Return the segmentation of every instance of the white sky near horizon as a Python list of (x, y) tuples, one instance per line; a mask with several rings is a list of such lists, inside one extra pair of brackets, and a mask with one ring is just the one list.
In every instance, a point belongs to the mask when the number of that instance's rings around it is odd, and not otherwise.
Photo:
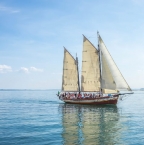
[[(63, 56), (63, 46), (65, 46), (74, 57), (78, 55), (80, 61), (81, 61), (82, 43), (83, 40), (82, 33), (97, 47), (97, 32), (98, 30), (109, 51), (121, 72), (131, 88), (144, 88), (144, 18), (144, 0), (113, 0), (109, 1), (93, 0), (60, 0), (62, 1), (54, 0), (27, 0), (23, 1), (17, 0), (1, 0), (0, 3), (0, 89), (60, 89), (62, 80)], [(79, 65), (81, 71), (81, 62)]]

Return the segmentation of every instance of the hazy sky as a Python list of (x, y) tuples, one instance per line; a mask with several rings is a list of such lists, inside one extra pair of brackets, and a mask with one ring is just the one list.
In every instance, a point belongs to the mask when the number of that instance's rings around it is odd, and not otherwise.
[[(9, 88), (16, 89), (48, 89), (61, 88), (63, 55), (63, 45), (67, 48), (74, 57), (77, 53), (79, 57), (79, 61), (81, 61), (82, 41), (82, 34), (84, 34), (93, 44), (97, 46), (97, 30), (98, 30), (108, 49), (120, 70), (127, 81), (131, 88), (135, 88), (144, 87), (144, 0), (69, 0), (0, 0), (0, 88), (5, 89)], [(81, 62), (80, 64), (80, 71), (81, 69)]]

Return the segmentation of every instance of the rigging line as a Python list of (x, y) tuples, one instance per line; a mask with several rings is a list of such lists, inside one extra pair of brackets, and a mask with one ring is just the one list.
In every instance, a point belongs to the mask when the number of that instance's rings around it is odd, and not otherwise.
[(89, 38), (95, 37), (96, 39), (97, 35), (98, 34), (94, 34), (88, 37)]
[[(129, 96), (130, 98), (130, 95), (126, 95), (126, 94), (120, 97), (122, 98), (119, 100), (123, 101), (127, 99)], [(124, 99), (123, 100), (123, 98), (124, 98)]]

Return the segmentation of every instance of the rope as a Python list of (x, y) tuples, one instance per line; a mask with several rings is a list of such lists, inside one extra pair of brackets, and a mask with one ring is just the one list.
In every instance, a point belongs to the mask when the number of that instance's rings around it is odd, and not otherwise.
[(126, 95), (126, 94), (120, 97), (121, 102), (122, 101), (126, 100), (129, 96), (130, 98), (130, 95)]

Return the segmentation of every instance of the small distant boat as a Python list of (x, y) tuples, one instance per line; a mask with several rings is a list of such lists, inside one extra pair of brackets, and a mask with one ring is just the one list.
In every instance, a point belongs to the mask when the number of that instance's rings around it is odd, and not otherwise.
[[(78, 58), (76, 55), (76, 59), (70, 54), (66, 48), (64, 48), (63, 72), (62, 79), (62, 89), (61, 93), (58, 93), (59, 99), (67, 103), (82, 104), (94, 104), (98, 105), (103, 104), (117, 104), (118, 99), (120, 95), (128, 94), (132, 94), (133, 93), (131, 89), (119, 70), (110, 54), (107, 49), (102, 39), (98, 32), (98, 50), (83, 34), (83, 42), (82, 61), (81, 82), (81, 86), (80, 84), (78, 64)], [(130, 93), (120, 93), (120, 90), (123, 90), (130, 91)]]

